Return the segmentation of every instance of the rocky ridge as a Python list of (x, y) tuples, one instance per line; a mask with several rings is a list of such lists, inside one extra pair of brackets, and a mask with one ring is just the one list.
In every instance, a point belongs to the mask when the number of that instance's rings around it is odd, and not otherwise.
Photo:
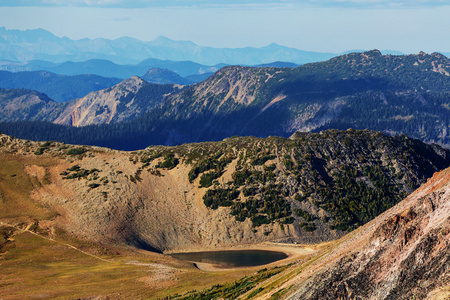
[(448, 287), (450, 283), (449, 263), (450, 259), (450, 169), (446, 169), (430, 178), (426, 183), (406, 199), (371, 222), (361, 228), (327, 256), (321, 263), (322, 268), (316, 275), (293, 288), (294, 292), (287, 298), (293, 299), (446, 299), (450, 294)]
[[(79, 123), (83, 125), (110, 122), (111, 126), (82, 128), (76, 130), (55, 126), (51, 130), (41, 129), (49, 124), (24, 123), (19, 126), (12, 124), (0, 124), (1, 131), (24, 138), (37, 138), (63, 141), (72, 143), (93, 144), (123, 149), (123, 143), (128, 146), (127, 150), (141, 149), (149, 145), (176, 145), (184, 143), (218, 140), (234, 135), (266, 137), (270, 135), (288, 137), (297, 131), (308, 132), (329, 129), (371, 129), (395, 135), (403, 133), (426, 142), (449, 145), (448, 111), (449, 107), (450, 71), (450, 60), (439, 53), (397, 56), (382, 54), (376, 50), (360, 53), (352, 53), (337, 57), (325, 62), (309, 64), (294, 68), (259, 68), (232, 66), (224, 67), (204, 81), (181, 89), (161, 87), (141, 88), (137, 94), (131, 93), (121, 99), (120, 103), (128, 103), (133, 99), (133, 110), (123, 106), (123, 112), (114, 117), (107, 112), (115, 106), (103, 104), (101, 98), (111, 90), (102, 91), (97, 97), (89, 96), (83, 101), (99, 101), (88, 114), (89, 104), (84, 111), (91, 121)], [(79, 115), (76, 111), (65, 112), (64, 124), (71, 124), (69, 114)], [(54, 117), (44, 119), (52, 121)]]
[(373, 218), (398, 202), (434, 172), (450, 164), (449, 151), (435, 145), (430, 146), (406, 137), (387, 137), (379, 132), (351, 131), (327, 131), (317, 134), (298, 133), (290, 139), (276, 138), (231, 138), (221, 142), (194, 144), (172, 147), (152, 147), (134, 152), (123, 152), (94, 147), (71, 146), (55, 142), (38, 143), (1, 136), (1, 151), (24, 157), (37, 157), (54, 161), (49, 167), (27, 166), (28, 174), (40, 183), (32, 195), (36, 202), (53, 208), (60, 215), (53, 223), (82, 238), (107, 244), (128, 245), (154, 251), (167, 251), (214, 248), (267, 241), (277, 241), (311, 243), (333, 240)]
[[(72, 101), (68, 104), (57, 118), (53, 122), (57, 124), (73, 126), (84, 126), (92, 124), (108, 124), (114, 119), (122, 120), (126, 118), (120, 115), (119, 116), (118, 105), (130, 95), (134, 95), (141, 89), (144, 82), (140, 77), (132, 77), (109, 89), (90, 93), (86, 97)], [(127, 103), (122, 103), (128, 106), (133, 104), (133, 99)], [(137, 114), (141, 109), (145, 109), (145, 107), (138, 109)]]

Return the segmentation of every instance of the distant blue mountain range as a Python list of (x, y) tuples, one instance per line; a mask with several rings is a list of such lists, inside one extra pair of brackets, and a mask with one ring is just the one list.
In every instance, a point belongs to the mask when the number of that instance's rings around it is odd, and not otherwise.
[(0, 70), (12, 72), (35, 71), (43, 70), (58, 74), (67, 75), (93, 74), (105, 77), (114, 77), (124, 79), (134, 76), (141, 76), (149, 70), (153, 68), (167, 69), (177, 74), (182, 77), (202, 75), (206, 74), (207, 77), (226, 65), (222, 64), (211, 66), (204, 65), (188, 61), (174, 61), (149, 58), (137, 64), (129, 64), (127, 65), (117, 64), (111, 61), (103, 59), (91, 59), (86, 61), (76, 62), (69, 61), (61, 63), (55, 63), (47, 61), (36, 60), (24, 62), (0, 61)]
[(20, 72), (14, 72), (0, 71), (0, 88), (7, 89), (26, 89), (35, 90), (45, 94), (53, 100), (59, 102), (63, 102), (77, 98), (83, 97), (90, 92), (105, 89), (117, 84), (122, 81), (122, 79), (116, 78), (107, 78), (95, 75), (77, 75), (69, 76), (51, 73), (46, 71)]
[[(117, 64), (137, 64), (149, 58), (174, 61), (190, 61), (211, 66), (219, 64), (238, 65), (262, 65), (280, 61), (293, 63), (299, 65), (307, 63), (327, 60), (339, 54), (333, 53), (324, 53), (305, 51), (273, 44), (259, 48), (249, 47), (232, 49), (228, 48), (217, 48), (200, 46), (190, 41), (175, 41), (165, 37), (159, 37), (153, 41), (147, 42), (128, 37), (124, 37), (113, 40), (100, 38), (90, 39), (72, 40), (66, 37), (60, 38), (43, 29), (27, 30), (9, 30), (4, 27), (0, 27), (0, 60), (6, 60), (18, 62), (26, 62), (34, 60), (47, 61), (55, 63), (70, 61), (76, 62), (87, 61), (94, 59), (109, 60)], [(107, 76), (118, 76), (113, 73)]]

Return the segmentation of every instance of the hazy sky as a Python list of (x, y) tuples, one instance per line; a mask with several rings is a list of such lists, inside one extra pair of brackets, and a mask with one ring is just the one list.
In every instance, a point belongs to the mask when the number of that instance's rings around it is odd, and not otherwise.
[(302, 1), (288, 0), (249, 0), (245, 1), (227, 0), (167, 0), (163, 1), (145, 0), (0, 0), (0, 26), (4, 26), (8, 29), (31, 29), (42, 28), (50, 31), (58, 36), (66, 36), (74, 39), (104, 37), (112, 39), (127, 36), (149, 41), (161, 35), (177, 40), (190, 40), (200, 45), (206, 46), (235, 48), (248, 46), (261, 47), (274, 42), (279, 44), (304, 50), (339, 53), (347, 50), (362, 49), (398, 50), (407, 53), (417, 53), (422, 50), (426, 52), (450, 52), (450, 1), (436, 0), (340, 0), (336, 1), (322, 0), (306, 0)]

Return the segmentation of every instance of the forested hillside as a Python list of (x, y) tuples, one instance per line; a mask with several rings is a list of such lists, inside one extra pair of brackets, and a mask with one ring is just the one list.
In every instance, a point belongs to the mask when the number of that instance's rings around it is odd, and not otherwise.
[(363, 53), (353, 53), (334, 58), (325, 62), (304, 65), (296, 68), (256, 68), (233, 66), (223, 68), (204, 81), (187, 87), (166, 97), (160, 104), (134, 119), (109, 126), (93, 126), (77, 129), (53, 126), (49, 124), (7, 123), (0, 124), (0, 130), (17, 137), (42, 140), (56, 140), (74, 143), (102, 145), (119, 149), (137, 149), (156, 144), (170, 145), (211, 140), (218, 140), (235, 135), (266, 137), (272, 135), (287, 137), (297, 131), (318, 131), (330, 128), (345, 129), (349, 128), (378, 130), (391, 134), (405, 134), (423, 141), (449, 145), (450, 75), (450, 63), (448, 58), (437, 53), (402, 56), (382, 55), (377, 49)]

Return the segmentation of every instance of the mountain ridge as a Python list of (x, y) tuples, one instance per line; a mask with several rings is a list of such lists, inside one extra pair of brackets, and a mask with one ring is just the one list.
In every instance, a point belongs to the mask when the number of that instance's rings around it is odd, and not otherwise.
[[(169, 95), (147, 112), (124, 123), (110, 125), (101, 129), (107, 131), (107, 138), (102, 138), (99, 127), (80, 128), (76, 130), (53, 127), (38, 138), (85, 144), (94, 144), (119, 148), (126, 144), (130, 150), (157, 144), (172, 145), (193, 142), (220, 140), (234, 135), (266, 137), (270, 135), (288, 137), (297, 131), (318, 131), (335, 128), (344, 130), (349, 128), (378, 130), (392, 135), (405, 134), (426, 142), (450, 145), (448, 89), (450, 90), (450, 60), (439, 53), (402, 56), (382, 55), (380, 51), (374, 50), (363, 53), (353, 53), (334, 58), (324, 62), (308, 64), (292, 69), (288, 68), (228, 66), (221, 69), (202, 82), (188, 86)], [(39, 127), (32, 124), (23, 123), (19, 126), (1, 123), (0, 130), (19, 137), (30, 138)], [(99, 137), (93, 141), (89, 136)]]
[[(46, 173), (49, 183), (38, 186), (33, 194), (35, 201), (50, 206), (59, 212), (59, 222), (66, 230), (86, 239), (107, 244), (137, 247), (159, 252), (191, 249), (201, 246), (205, 248), (269, 241), (312, 243), (334, 240), (373, 218), (402, 199), (403, 195), (412, 191), (436, 171), (450, 165), (450, 152), (438, 146), (430, 146), (406, 137), (389, 137), (380, 133), (368, 131), (329, 131), (321, 133), (299, 133), (290, 139), (273, 137), (264, 139), (250, 137), (232, 138), (225, 141), (168, 147), (154, 146), (135, 152), (124, 152), (95, 147), (67, 145), (56, 142), (33, 142), (16, 139), (3, 135), (0, 139), (2, 151), (34, 159), (55, 160), (48, 168), (40, 169), (38, 179), (42, 181)], [(345, 197), (339, 193), (344, 188), (349, 191)]]
[(45, 71), (21, 72), (16, 72), (0, 71), (0, 88), (7, 89), (23, 89), (36, 90), (45, 94), (55, 101), (62, 103), (76, 98), (80, 98), (93, 91), (105, 89), (117, 84), (122, 80), (115, 78), (109, 78), (93, 75), (71, 75), (73, 76), (59, 75)]
[[(274, 46), (258, 48), (251, 47), (231, 49), (227, 48), (216, 48), (199, 46), (192, 42), (174, 41), (164, 37), (160, 37), (153, 41), (145, 42), (132, 38), (126, 37), (110, 40), (100, 38), (92, 39), (71, 40), (67, 37), (59, 38), (44, 29), (22, 31), (18, 30), (9, 30), (4, 27), (0, 27), (0, 47), (2, 55), (0, 59), (20, 61), (26, 61), (37, 59), (59, 62), (71, 60), (102, 59), (108, 59), (120, 63), (137, 63), (142, 60), (150, 57), (162, 59), (179, 60), (189, 60), (208, 65), (214, 65), (220, 63), (254, 65), (287, 59), (291, 62), (300, 64), (328, 59), (336, 54), (333, 54), (299, 50), (282, 46)], [(48, 52), (40, 52), (35, 49), (50, 49), (39, 47), (39, 43), (45, 43), (55, 50)]]
[(155, 68), (160, 68), (167, 69), (174, 72), (183, 77), (195, 75), (202, 75), (215, 72), (226, 64), (221, 64), (210, 66), (200, 64), (189, 61), (178, 61), (164, 60), (148, 58), (136, 64), (117, 64), (105, 59), (94, 59), (78, 62), (67, 61), (60, 63), (54, 63), (46, 61), (35, 60), (22, 63), (3, 61), (0, 65), (1, 70), (12, 72), (37, 71), (46, 71), (64, 75), (74, 75), (91, 74), (106, 77), (114, 76), (118, 78), (125, 79), (135, 76), (141, 76), (150, 69)]

